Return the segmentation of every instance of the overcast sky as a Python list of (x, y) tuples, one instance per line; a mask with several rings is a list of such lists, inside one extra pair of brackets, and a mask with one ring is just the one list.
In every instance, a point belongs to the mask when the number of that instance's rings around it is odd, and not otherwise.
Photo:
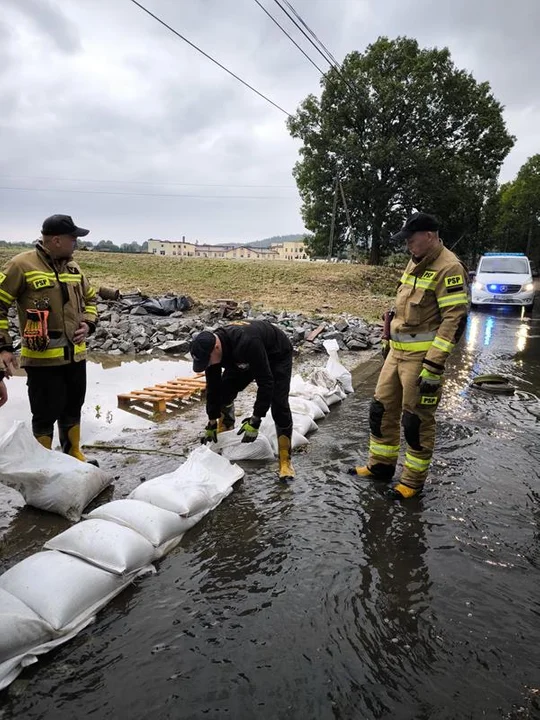
[[(42, 219), (51, 213), (70, 213), (78, 224), (91, 229), (90, 240), (143, 241), (151, 237), (212, 242), (243, 241), (303, 231), (298, 195), (291, 174), (299, 145), (288, 136), (284, 115), (190, 48), (128, 0), (0, 0), (0, 240), (31, 240), (37, 237)], [(502, 180), (511, 179), (527, 157), (540, 151), (539, 40), (540, 0), (354, 0), (291, 0), (293, 4), (340, 62), (351, 50), (363, 50), (380, 35), (416, 37), (422, 46), (449, 46), (456, 66), (469, 69), (479, 81), (489, 81), (497, 98), (505, 105), (506, 122), (518, 140), (503, 169)], [(292, 114), (307, 93), (319, 91), (319, 74), (252, 0), (141, 0), (146, 7)], [(282, 24), (289, 23), (273, 0), (260, 0)], [(316, 50), (305, 44), (314, 60)]]

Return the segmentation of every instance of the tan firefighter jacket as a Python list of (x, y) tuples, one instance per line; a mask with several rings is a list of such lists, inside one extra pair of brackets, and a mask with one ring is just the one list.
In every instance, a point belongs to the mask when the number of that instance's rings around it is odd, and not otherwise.
[[(13, 257), (0, 272), (0, 349), (11, 349), (12, 341), (8, 331), (8, 309), (16, 301), (22, 342), (21, 353), (21, 366), (55, 366), (86, 359), (86, 342), (74, 346), (72, 339), (81, 322), (88, 323), (92, 332), (97, 321), (96, 293), (74, 261), (55, 262), (40, 243), (36, 248)], [(27, 320), (27, 310), (45, 307), (49, 310), (47, 322), (48, 346), (42, 350), (30, 350), (23, 336)]]
[(442, 242), (435, 250), (418, 262), (410, 260), (401, 278), (396, 300), (396, 313), (391, 323), (390, 346), (396, 352), (425, 354), (423, 363), (429, 371), (439, 374), (444, 371), (446, 360), (463, 333), (469, 308), (468, 274), (466, 268), (455, 254), (446, 248)]

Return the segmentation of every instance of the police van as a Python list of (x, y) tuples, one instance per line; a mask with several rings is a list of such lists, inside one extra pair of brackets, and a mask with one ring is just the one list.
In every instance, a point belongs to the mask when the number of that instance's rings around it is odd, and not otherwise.
[(503, 305), (524, 306), (528, 309), (532, 309), (534, 298), (534, 287), (531, 266), (528, 258), (523, 253), (486, 253), (480, 259), (472, 286), (471, 295), (471, 306), (494, 305)]

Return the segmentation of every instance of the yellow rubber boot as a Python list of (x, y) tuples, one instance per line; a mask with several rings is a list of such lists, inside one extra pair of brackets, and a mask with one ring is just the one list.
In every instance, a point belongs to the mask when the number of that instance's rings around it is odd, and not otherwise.
[(397, 483), (388, 490), (388, 496), (392, 499), (408, 499), (414, 497), (420, 493), (422, 488), (413, 488), (408, 486), (401, 483)]
[(46, 435), (42, 435), (40, 436), (36, 436), (36, 440), (45, 448), (49, 450), (53, 449), (52, 448), (52, 436)]
[(356, 466), (349, 469), (348, 472), (349, 474), (367, 478), (375, 479), (375, 475), (371, 472), (367, 466)]
[(86, 458), (80, 448), (80, 425), (78, 424), (68, 427), (60, 426), (59, 431), (60, 441), (63, 452), (83, 462), (86, 462)]
[(279, 466), (279, 479), (283, 482), (294, 479), (295, 475), (295, 472), (291, 462), (291, 438), (287, 435), (283, 434), (278, 436)]

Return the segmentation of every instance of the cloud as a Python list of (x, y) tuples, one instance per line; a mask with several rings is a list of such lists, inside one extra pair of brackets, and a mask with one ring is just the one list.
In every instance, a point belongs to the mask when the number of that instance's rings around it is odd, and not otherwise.
[[(299, 144), (288, 136), (284, 115), (244, 87), (153, 20), (132, 3), (81, 2), (77, 0), (4, 0), (0, 34), (0, 187), (2, 196), (0, 207), (1, 239), (34, 238), (43, 218), (56, 211), (72, 214), (77, 222), (92, 229), (92, 238), (123, 241), (187, 236), (207, 241), (241, 241), (302, 230), (300, 203), (291, 174)], [(511, 178), (528, 156), (538, 151), (540, 119), (537, 72), (540, 48), (534, 35), (540, 21), (537, 0), (523, 0), (512, 8), (501, 0), (439, 0), (436, 5), (430, 0), (293, 0), (293, 4), (339, 60), (352, 50), (363, 50), (380, 35), (414, 35), (423, 46), (448, 45), (456, 64), (471, 71), (480, 80), (488, 80), (506, 109), (507, 123), (519, 140), (504, 167), (503, 179)], [(319, 91), (319, 74), (252, 0), (200, 0), (183, 4), (173, 0), (143, 0), (149, 9), (289, 112), (294, 112), (306, 94)], [(271, 1), (260, 0), (324, 69), (328, 66)]]

